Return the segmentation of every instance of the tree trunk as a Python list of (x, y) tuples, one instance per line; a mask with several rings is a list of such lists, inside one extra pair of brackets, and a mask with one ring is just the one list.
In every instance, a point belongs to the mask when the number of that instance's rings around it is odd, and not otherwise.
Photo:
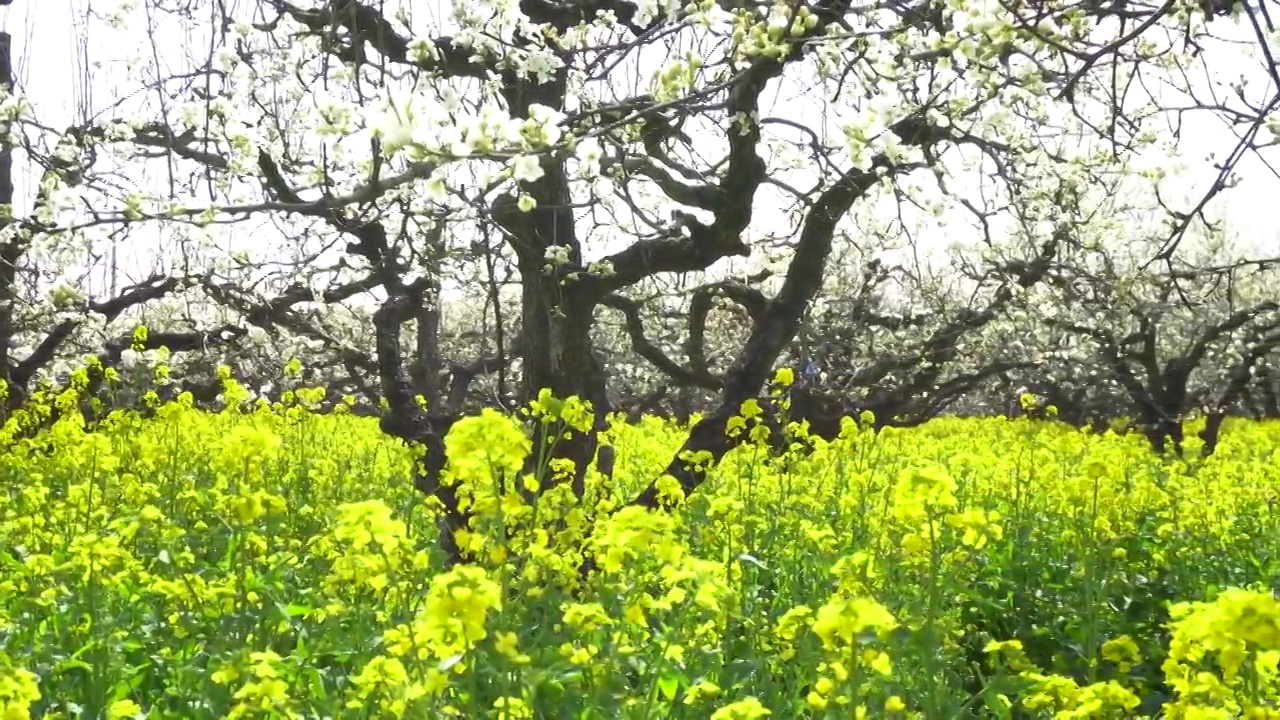
[[(573, 460), (575, 469), (571, 482), (576, 496), (583, 497), (586, 468), (595, 455), (598, 431), (603, 428), (608, 407), (604, 369), (594, 353), (591, 331), (598, 299), (575, 291), (571, 273), (582, 270), (581, 246), (577, 238), (569, 181), (563, 159), (547, 155), (541, 156), (542, 177), (519, 184), (520, 190), (534, 200), (535, 205), (528, 213), (518, 208), (518, 199), (509, 193), (496, 197), (491, 207), (492, 216), (504, 230), (515, 253), (522, 284), (522, 328), (524, 343), (521, 397), (526, 404), (546, 388), (559, 400), (574, 396), (594, 403), (596, 425), (587, 433), (551, 434), (540, 424), (535, 434), (533, 448), (524, 471), (540, 473), (551, 458)], [(562, 105), (567, 85), (563, 76), (541, 85), (508, 77), (504, 91), (514, 116), (526, 115), (534, 102), (557, 108)], [(566, 261), (547, 267), (556, 256)]]
[[(546, 470), (538, 464), (551, 458), (571, 459), (575, 464), (572, 482), (575, 495), (580, 498), (585, 494), (585, 471), (596, 452), (598, 431), (603, 429), (608, 408), (604, 370), (594, 353), (591, 338), (594, 306), (565, 292), (556, 280), (522, 263), (523, 289), (523, 320), (526, 338), (522, 383), (522, 394), (526, 402), (535, 399), (540, 391), (548, 388), (557, 399), (576, 397), (594, 403), (595, 421), (591, 431), (565, 433), (550, 425), (539, 425), (534, 435), (534, 449), (524, 471), (537, 473)], [(539, 448), (551, 448), (551, 453), (540, 452)]]
[[(21, 403), (25, 396), (26, 387), (16, 387), (11, 376), (11, 353), (16, 332), (14, 324), (14, 309), (18, 300), (17, 283), (17, 265), (23, 253), (23, 241), (16, 235), (0, 246), (0, 383), (7, 392), (7, 396), (0, 404), (0, 423), (6, 419), (9, 411)], [(0, 139), (0, 204), (8, 208), (9, 212), (7, 217), (0, 218), (0, 228), (12, 222), (14, 196), (13, 175), (13, 147), (6, 139)], [(0, 31), (0, 86), (11, 93), (13, 86), (11, 49), (12, 45), (10, 33)]]
[(456, 539), (456, 531), (467, 527), (471, 516), (460, 509), (456, 488), (439, 482), (447, 460), (444, 439), (457, 417), (439, 414), (437, 409), (424, 410), (414, 399), (415, 391), (403, 369), (400, 344), (401, 326), (415, 310), (413, 299), (403, 295), (396, 295), (389, 298), (374, 315), (379, 372), (388, 407), (380, 422), (383, 432), (424, 448), (425, 452), (414, 474), (414, 486), (425, 495), (437, 498), (443, 507), (437, 522), (439, 542), (449, 564), (460, 562), (463, 558)]
[(410, 374), (416, 391), (426, 399), (429, 408), (441, 406), (444, 401), (444, 394), (441, 387), (440, 379), (443, 366), (440, 355), (439, 339), (441, 320), (439, 297), (439, 276), (423, 294), (415, 313), (416, 336), (415, 341), (415, 355)]

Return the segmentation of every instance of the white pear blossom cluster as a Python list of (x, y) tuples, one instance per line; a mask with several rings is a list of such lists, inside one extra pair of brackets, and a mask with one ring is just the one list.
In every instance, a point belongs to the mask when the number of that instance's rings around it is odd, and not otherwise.
[(563, 245), (553, 245), (546, 248), (544, 252), (544, 272), (551, 273), (560, 267), (571, 263), (571, 248)]
[[(171, 357), (171, 353), (164, 348), (139, 351), (132, 348), (125, 348), (121, 353), (121, 364), (124, 369), (132, 371), (139, 370), (153, 370), (162, 363), (167, 363)], [(163, 383), (168, 379), (164, 377), (157, 377), (156, 382)]]
[[(519, 3), (512, 0), (495, 0), (491, 2), (455, 3), (452, 7), (453, 20), (460, 26), (451, 38), (455, 46), (471, 50), (475, 60), (494, 60), (498, 69), (511, 71), (522, 79), (533, 78), (540, 82), (548, 82), (564, 63), (551, 45), (557, 39), (553, 28), (535, 25), (520, 10)], [(435, 53), (422, 49), (422, 55)], [(524, 42), (515, 42), (518, 34)]]
[(672, 60), (656, 72), (652, 83), (653, 95), (658, 102), (672, 102), (688, 94), (695, 88), (698, 75), (704, 63), (703, 59), (691, 51), (684, 58)]
[[(423, 97), (412, 95), (401, 101), (390, 100), (368, 113), (367, 123), (374, 136), (381, 141), (385, 155), (395, 156), (403, 151), (414, 161), (462, 158), (477, 156), (509, 155), (539, 151), (555, 146), (563, 136), (561, 125), (565, 117), (564, 113), (539, 104), (531, 105), (528, 118), (514, 118), (495, 104), (483, 105), (477, 113), (462, 113), (452, 116)], [(531, 173), (530, 160), (518, 158), (525, 174)]]
[[(960, 340), (965, 363), (1003, 355), (1031, 358), (1052, 378), (1097, 374), (1097, 343), (1059, 329), (1068, 322), (1105, 323), (1120, 334), (1130, 328), (1126, 309), (1149, 308), (1167, 317), (1161, 352), (1177, 351), (1170, 338), (1197, 327), (1205, 314), (1159, 303), (1160, 278), (1135, 266), (1150, 246), (1120, 208), (1108, 213), (1097, 180), (1111, 171), (1160, 179), (1171, 172), (1148, 127), (1132, 131), (1137, 144), (1158, 150), (1142, 171), (1079, 139), (1084, 127), (1053, 98), (1032, 57), (1071, 56), (1048, 48), (1110, 33), (1079, 12), (1047, 20), (1033, 29), (1018, 28), (997, 0), (945, 0), (949, 32), (906, 28), (890, 6), (859, 7), (828, 27), (804, 4), (773, 2), (731, 11), (713, 0), (640, 0), (635, 24), (669, 18), (672, 45), (641, 48), (664, 51), (656, 73), (644, 66), (653, 102), (670, 103), (743, 69), (747, 60), (784, 57), (802, 40), (811, 56), (791, 65), (777, 85), (820, 97), (822, 122), (794, 113), (787, 98), (735, 116), (698, 111), (687, 126), (698, 126), (696, 148), (671, 142), (674, 173), (694, 184), (719, 172), (706, 159), (725, 156), (726, 130), (746, 134), (784, 119), (820, 135), (812, 144), (765, 133), (757, 150), (774, 185), (826, 188), (830, 181), (809, 155), (809, 146), (843, 144), (848, 152), (834, 163), (868, 170), (878, 157), (899, 165), (922, 163), (925, 154), (889, 128), (919, 114), (932, 127), (1005, 145), (1024, 186), (1015, 192), (995, 176), (989, 157), (971, 147), (947, 148), (947, 161), (914, 176), (886, 177), (859, 200), (848, 224), (859, 232), (840, 242), (873, 242), (889, 264), (906, 261), (935, 237), (954, 240), (943, 227), (970, 203), (986, 213), (994, 242), (976, 233), (955, 245), (954, 266), (912, 266), (918, 277), (886, 283), (876, 303), (901, 317), (933, 312), (925, 325), (869, 332), (858, 349), (862, 365), (885, 353), (908, 352), (968, 301), (982, 307), (998, 283), (941, 276), (959, 266), (977, 270), (1027, 257), (1067, 219), (1078, 222), (1067, 288), (1042, 284), (1018, 293), (992, 324)], [(345, 63), (324, 59), (323, 41), (286, 13), (275, 31), (233, 21), (231, 43), (214, 50), (209, 98), (185, 92), (163, 109), (101, 124), (115, 169), (138, 159), (137, 139), (157, 120), (171, 124), (172, 135), (150, 134), (153, 165), (174, 163), (177, 190), (134, 173), (119, 185), (97, 184), (93, 198), (69, 181), (89, 151), (68, 136), (45, 144), (64, 170), (40, 179), (40, 223), (69, 225), (83, 206), (101, 207), (101, 195), (129, 222), (173, 218), (163, 229), (194, 270), (245, 285), (282, 288), (337, 241), (322, 223), (284, 221), (282, 237), (256, 244), (252, 256), (213, 224), (226, 206), (262, 204), (260, 156), (270, 156), (306, 200), (337, 196), (366, 187), (379, 167), (382, 179), (407, 171), (417, 179), (360, 205), (360, 212), (384, 212), (387, 225), (410, 226), (428, 213), (445, 212), (464, 243), (483, 221), (465, 213), (505, 182), (524, 213), (538, 209), (533, 184), (546, 177), (549, 151), (570, 145), (573, 204), (592, 202), (616, 221), (582, 229), (581, 237), (615, 246), (635, 240), (637, 218), (664, 217), (676, 202), (628, 169), (633, 156), (613, 163), (615, 149), (634, 153), (639, 125), (585, 139), (568, 135), (565, 112), (631, 98), (645, 89), (624, 87), (620, 70), (605, 82), (589, 79), (591, 69), (626, 59), (625, 33), (609, 10), (565, 31), (531, 22), (517, 0), (455, 3), (438, 40), (429, 29), (397, 16), (392, 24), (406, 27), (408, 63)], [(106, 234), (85, 229), (31, 237), (28, 264), (58, 269), (40, 275), (41, 318), (69, 319), (94, 294), (58, 279), (62, 270), (100, 252)], [(803, 201), (762, 191), (752, 198), (762, 209), (742, 236), (757, 250), (751, 261), (786, 270), (794, 238), (773, 225), (802, 220)], [(325, 353), (325, 342), (252, 327), (235, 349), (249, 363)], [(535, 104), (525, 117), (512, 117), (500, 86), (512, 77), (542, 84), (567, 76), (563, 111)], [(156, 327), (212, 328), (228, 319), (216, 305), (183, 297), (184, 304), (156, 302), (145, 313)], [(322, 303), (316, 287), (312, 310), (327, 331), (368, 348), (368, 313)], [(713, 312), (713, 357), (731, 357), (743, 327), (730, 302)], [(444, 42), (488, 68), (488, 77), (450, 78), (440, 64)], [(100, 319), (86, 322), (75, 342), (88, 346), (124, 331), (140, 312), (106, 327)], [(31, 112), (20, 95), (0, 96), (0, 122), (9, 132)], [(545, 255), (547, 272), (588, 254), (584, 247), (552, 246)], [(1247, 351), (1240, 334), (1212, 347), (1215, 368)], [(1105, 126), (1103, 104), (1080, 103), (1084, 117)], [(607, 277), (616, 271), (606, 259), (586, 263), (584, 272)], [(932, 236), (919, 245), (903, 231), (913, 220)], [(170, 136), (189, 143), (182, 152), (159, 158)], [(1208, 243), (1202, 257), (1184, 254), (1194, 265), (1227, 252)], [(1155, 56), (1168, 42), (1142, 39), (1137, 50)], [(357, 277), (368, 268), (355, 257), (341, 277)], [(401, 260), (418, 251), (411, 240), (391, 250)], [(182, 154), (217, 156), (212, 171)], [(1196, 298), (1219, 309), (1224, 298), (1206, 290)], [(130, 367), (156, 361), (144, 354), (125, 358)], [(380, 139), (383, 158), (369, 153), (369, 137)], [(969, 188), (955, 190), (958, 177), (981, 178)], [(1057, 207), (1060, 189), (1080, 207)], [(1267, 128), (1280, 140), (1280, 115)], [(11, 223), (0, 233), (28, 232)], [(189, 233), (189, 221), (211, 227)], [(265, 257), (279, 264), (254, 268)], [(1086, 77), (1081, 94), (1095, 92)], [(859, 280), (851, 271), (843, 290)], [(136, 80), (154, 82), (140, 69)]]
[(591, 138), (586, 138), (576, 144), (574, 155), (576, 167), (574, 171), (575, 178), (593, 180), (601, 176), (601, 164), (604, 157), (602, 148), (598, 140)]
[[(736, 62), (747, 62), (756, 57), (780, 59), (789, 53), (794, 42), (815, 31), (820, 21), (805, 4), (796, 9), (793, 4), (775, 1), (766, 12), (756, 12), (739, 8), (731, 18), (733, 57)], [(707, 17), (708, 24), (719, 18)]]

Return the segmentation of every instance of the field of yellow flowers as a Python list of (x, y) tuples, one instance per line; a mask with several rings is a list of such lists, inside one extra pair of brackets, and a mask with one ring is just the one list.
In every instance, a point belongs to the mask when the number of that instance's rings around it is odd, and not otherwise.
[(775, 457), (753, 442), (730, 454), (701, 489), (665, 512), (624, 506), (660, 471), (683, 440), (681, 428), (652, 419), (608, 431), (619, 458), (611, 481), (592, 471), (583, 501), (555, 488), (533, 501), (512, 481), (530, 444), (520, 425), (494, 412), (461, 421), (449, 437), (450, 475), (477, 518), (460, 540), (473, 562), (445, 569), (437, 548), (433, 505), (411, 486), (412, 452), (380, 434), (375, 420), (308, 411), (317, 395), (303, 391), (252, 411), (200, 412), (181, 400), (143, 415), (118, 413), (88, 433), (76, 412), (36, 437), (21, 437), (19, 416), (0, 432), (0, 711), (0, 718), (715, 718), (867, 718), (1052, 717), (1280, 718), (1280, 609), (1275, 598), (1280, 544), (1280, 426), (1239, 422), (1229, 428), (1219, 452), (1206, 462), (1159, 460), (1135, 437), (1087, 435), (1059, 425), (1021, 420), (939, 420), (917, 429), (869, 434), (849, 423), (842, 437), (809, 453)]

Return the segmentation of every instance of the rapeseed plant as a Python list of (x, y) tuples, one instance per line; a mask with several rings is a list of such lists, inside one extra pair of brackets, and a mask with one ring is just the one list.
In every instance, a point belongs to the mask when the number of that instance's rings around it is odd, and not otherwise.
[(42, 698), (39, 686), (39, 678), (33, 673), (23, 668), (15, 666), (5, 653), (0, 652), (0, 717), (5, 720), (16, 719), (24, 719), (30, 716), (31, 706)]
[(225, 412), (198, 412), (187, 395), (85, 425), (77, 407), (89, 376), (75, 373), (67, 388), (47, 388), (0, 427), (0, 718), (55, 717), (619, 717), (623, 718), (898, 717), (1274, 717), (1280, 694), (1280, 612), (1273, 594), (1280, 535), (1275, 512), (1276, 424), (1235, 422), (1212, 459), (1174, 462), (1151, 457), (1136, 437), (1085, 434), (1052, 422), (941, 419), (920, 428), (873, 433), (849, 418), (833, 442), (807, 437), (803, 422), (786, 424), (790, 444), (811, 450), (775, 457), (759, 403), (747, 402), (728, 428), (744, 439), (692, 494), (665, 478), (658, 511), (627, 505), (662, 470), (683, 441), (682, 428), (652, 418), (604, 431), (618, 458), (611, 478), (588, 468), (580, 498), (566, 482), (578, 469), (533, 446), (533, 425), (554, 442), (593, 423), (587, 403), (541, 394), (523, 419), (487, 412), (458, 422), (445, 442), (450, 459), (444, 475), (472, 519), (456, 536), (465, 561), (447, 568), (438, 544), (440, 506), (412, 489), (417, 452), (386, 439), (374, 419), (314, 412), (324, 392), (297, 386), (277, 401), (253, 401), (223, 368)]

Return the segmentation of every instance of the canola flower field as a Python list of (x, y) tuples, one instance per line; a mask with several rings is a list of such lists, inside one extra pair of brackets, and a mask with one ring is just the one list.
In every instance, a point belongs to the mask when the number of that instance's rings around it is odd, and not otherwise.
[[(515, 421), (492, 412), (458, 422), (449, 438), (450, 476), (477, 520), (459, 539), (471, 561), (446, 569), (436, 542), (435, 506), (412, 488), (412, 451), (381, 434), (375, 420), (308, 411), (320, 395), (304, 390), (251, 411), (201, 412), (184, 397), (149, 414), (116, 413), (90, 432), (73, 412), (36, 437), (22, 437), (22, 412), (0, 431), (0, 692), (0, 718), (714, 718), (1280, 718), (1280, 610), (1276, 598), (1279, 541), (1280, 425), (1232, 423), (1217, 454), (1207, 461), (1158, 459), (1138, 437), (1084, 434), (1058, 424), (1020, 420), (941, 419), (920, 428), (871, 434), (849, 422), (839, 440), (779, 458), (754, 441), (731, 453), (689, 498), (668, 490), (669, 510), (649, 511), (625, 504), (663, 468), (683, 440), (682, 429), (654, 419), (608, 431), (618, 457), (612, 480), (592, 471), (581, 502), (564, 487), (533, 497), (517, 474), (531, 441)], [(543, 402), (541, 422), (571, 422), (580, 405)], [(48, 406), (74, 407), (77, 382)]]

